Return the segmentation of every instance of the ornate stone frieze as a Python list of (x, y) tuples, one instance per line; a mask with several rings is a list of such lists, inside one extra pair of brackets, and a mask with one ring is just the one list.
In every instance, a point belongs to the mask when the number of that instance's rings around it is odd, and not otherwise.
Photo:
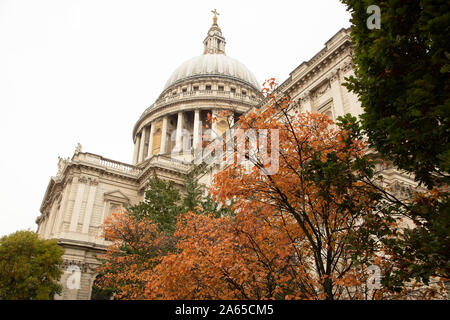
[(307, 103), (312, 99), (311, 92), (308, 91), (304, 93), (300, 96), (299, 101), (299, 103), (302, 104)]
[(314, 89), (313, 96), (315, 98), (322, 96), (324, 94), (331, 88), (330, 81), (327, 80), (315, 90)]
[(331, 72), (329, 78), (331, 83), (332, 82), (337, 81), (339, 78), (339, 71), (340, 71), (338, 67), (337, 69), (336, 69)]
[(396, 196), (400, 198), (407, 199), (412, 198), (414, 194), (414, 190), (413, 186), (407, 184), (399, 181), (394, 181), (389, 187), (390, 191)]
[(98, 179), (93, 177), (86, 176), (82, 175), (84, 176), (80, 176), (78, 180), (79, 183), (82, 183), (90, 185), (98, 185)]
[(353, 61), (348, 61), (344, 63), (341, 67), (342, 71), (345, 73), (352, 69), (353, 69), (354, 65)]
[(79, 267), (82, 273), (83, 272), (96, 272), (97, 269), (100, 264), (101, 263), (91, 263), (83, 261), (77, 260), (67, 259), (63, 259), (63, 263), (59, 266), (62, 268), (60, 269), (67, 270), (69, 266), (75, 265)]

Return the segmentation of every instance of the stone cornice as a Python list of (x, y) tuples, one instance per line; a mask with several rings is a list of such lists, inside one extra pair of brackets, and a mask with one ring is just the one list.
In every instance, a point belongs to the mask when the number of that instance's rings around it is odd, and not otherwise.
[(45, 193), (40, 207), (41, 216), (36, 219), (39, 219), (45, 216), (47, 207), (53, 202), (56, 198), (61, 196), (61, 192), (67, 184), (72, 181), (72, 175), (67, 174), (62, 176), (51, 177)]
[(171, 85), (162, 91), (157, 101), (163, 98), (166, 93), (172, 90), (176, 87), (189, 84), (193, 82), (202, 81), (209, 81), (214, 80), (221, 81), (226, 80), (224, 81), (230, 84), (238, 84), (246, 86), (249, 89), (259, 93), (259, 89), (254, 87), (252, 84), (245, 81), (241, 79), (226, 75), (220, 74), (198, 74), (190, 77), (181, 79), (175, 82)]
[[(41, 215), (37, 217), (36, 223), (39, 223), (48, 213), (48, 207), (61, 196), (61, 192), (66, 184), (72, 180), (75, 175), (79, 176), (78, 183), (85, 183), (89, 185), (97, 185), (99, 182), (99, 176), (107, 175), (127, 181), (137, 189), (141, 189), (146, 186), (147, 181), (154, 170), (165, 172), (182, 180), (189, 170), (188, 164), (174, 162), (170, 159), (170, 155), (155, 155), (138, 167), (124, 163), (107, 159), (97, 155), (89, 153), (78, 153), (69, 161), (61, 174), (57, 177), (52, 177), (49, 183), (40, 208)], [(87, 171), (78, 172), (79, 169), (89, 170)], [(93, 176), (86, 173), (90, 171), (93, 172)]]
[(105, 252), (108, 246), (107, 244), (100, 244), (93, 242), (89, 242), (78, 240), (70, 239), (66, 238), (54, 238), (57, 240), (58, 244), (62, 246), (62, 247), (66, 247), (79, 249), (80, 247), (82, 248), (94, 250), (99, 252), (100, 253)]
[(175, 177), (178, 177), (181, 181), (187, 175), (190, 169), (190, 165), (183, 163), (178, 163), (171, 160), (170, 155), (155, 155), (147, 159), (143, 164), (144, 171), (139, 178), (139, 184), (141, 190), (145, 189), (148, 185), (148, 181), (151, 176), (155, 170), (165, 172)]
[[(297, 89), (307, 83), (311, 83), (311, 79), (317, 76), (323, 70), (334, 61), (336, 61), (345, 54), (351, 56), (352, 52), (350, 33), (349, 29), (342, 29), (333, 36), (330, 40), (326, 42), (326, 47), (323, 49), (308, 61), (301, 64), (290, 74), (289, 78), (280, 85), (277, 90), (285, 94)], [(347, 64), (345, 67), (348, 68)]]

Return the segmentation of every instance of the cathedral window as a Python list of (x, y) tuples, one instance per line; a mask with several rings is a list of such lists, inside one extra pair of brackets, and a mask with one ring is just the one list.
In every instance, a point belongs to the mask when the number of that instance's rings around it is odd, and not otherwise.
[(193, 86), (193, 91), (198, 91), (199, 89), (199, 87), (197, 86)]
[(325, 113), (325, 115), (331, 120), (333, 120), (333, 116), (330, 110)]
[(224, 86), (218, 86), (218, 91), (224, 91)]
[(211, 85), (206, 85), (205, 90), (206, 90), (210, 91), (211, 89)]
[(235, 94), (236, 92), (236, 88), (231, 87), (233, 88), (231, 88), (231, 93)]
[(246, 96), (244, 95), (246, 95), (246, 91), (244, 89), (242, 92), (242, 95)]

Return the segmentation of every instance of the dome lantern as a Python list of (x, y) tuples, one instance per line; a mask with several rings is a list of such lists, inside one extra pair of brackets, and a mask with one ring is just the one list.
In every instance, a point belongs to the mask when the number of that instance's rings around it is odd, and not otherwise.
[(251, 87), (259, 93), (260, 87), (259, 83), (252, 72), (244, 65), (238, 61), (230, 57), (225, 54), (225, 39), (220, 28), (217, 23), (217, 11), (213, 10), (213, 23), (209, 30), (208, 34), (204, 41), (204, 50), (203, 54), (195, 57), (186, 61), (176, 69), (166, 83), (160, 97), (164, 97), (169, 90), (181, 83), (185, 81), (214, 76), (215, 77), (240, 82)]
[(203, 42), (204, 44), (204, 54), (225, 54), (225, 43), (226, 45), (225, 39), (222, 35), (221, 30), (217, 23), (217, 16), (219, 14), (216, 9), (211, 12), (214, 13), (213, 23), (208, 32), (207, 36)]

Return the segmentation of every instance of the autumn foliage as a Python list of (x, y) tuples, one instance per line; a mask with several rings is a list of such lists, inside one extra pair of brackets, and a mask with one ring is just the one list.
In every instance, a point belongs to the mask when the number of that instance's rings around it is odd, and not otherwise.
[(142, 299), (145, 295), (145, 289), (149, 272), (159, 263), (163, 255), (163, 251), (167, 244), (167, 237), (164, 237), (158, 230), (157, 225), (147, 220), (139, 220), (125, 212), (116, 212), (105, 223), (105, 238), (114, 242), (108, 249), (105, 255), (101, 257), (103, 263), (100, 271), (102, 275), (96, 285), (104, 289), (114, 288), (115, 298), (120, 299)]
[[(218, 207), (226, 208), (219, 216), (200, 203), (195, 209), (180, 213), (174, 234), (170, 236), (158, 229), (150, 219), (139, 219), (127, 213), (116, 215), (106, 225), (106, 235), (114, 241), (107, 253), (102, 267), (104, 275), (103, 287), (116, 287), (117, 298), (136, 299), (378, 299), (403, 297), (407, 290), (393, 294), (378, 286), (373, 286), (367, 268), (374, 264), (382, 273), (393, 268), (388, 250), (375, 240), (372, 246), (358, 245), (357, 241), (362, 239), (359, 232), (378, 219), (377, 207), (381, 196), (373, 184), (367, 183), (373, 176), (373, 163), (367, 156), (367, 144), (359, 138), (354, 118), (345, 117), (338, 126), (322, 114), (300, 113), (296, 104), (286, 97), (278, 97), (273, 78), (264, 85), (265, 104), (240, 119), (237, 125), (240, 129), (278, 130), (278, 139), (268, 134), (267, 145), (256, 144), (257, 149), (265, 148), (272, 153), (243, 151), (238, 148), (226, 151), (225, 158), (231, 160), (216, 174), (209, 192)], [(274, 152), (278, 154), (278, 170), (270, 175), (267, 168), (274, 164), (267, 161)], [(388, 228), (396, 228), (397, 221), (391, 221)], [(243, 155), (245, 162), (236, 161)]]
[[(311, 299), (335, 298), (347, 293), (344, 288), (361, 284), (366, 278), (360, 267), (352, 269), (351, 252), (346, 249), (346, 238), (361, 216), (372, 212), (372, 190), (359, 182), (353, 171), (354, 161), (363, 157), (364, 142), (352, 140), (348, 132), (331, 128), (332, 122), (323, 115), (313, 114), (288, 113), (291, 106), (287, 98), (279, 102), (270, 90), (271, 82), (267, 92), (268, 102), (264, 109), (256, 111), (241, 119), (239, 124), (241, 129), (279, 129), (279, 145), (276, 149), (280, 156), (278, 173), (271, 175), (262, 174), (266, 162), (256, 154), (254, 158), (248, 155), (246, 163), (233, 162), (216, 175), (210, 191), (218, 201), (224, 204), (234, 200), (233, 209), (236, 215), (217, 219), (189, 214), (183, 217), (188, 223), (180, 223), (177, 233), (179, 253), (170, 255), (157, 267), (159, 278), (149, 282), (151, 292), (158, 293), (157, 297), (184, 299)], [(269, 141), (269, 151), (275, 141)]]

